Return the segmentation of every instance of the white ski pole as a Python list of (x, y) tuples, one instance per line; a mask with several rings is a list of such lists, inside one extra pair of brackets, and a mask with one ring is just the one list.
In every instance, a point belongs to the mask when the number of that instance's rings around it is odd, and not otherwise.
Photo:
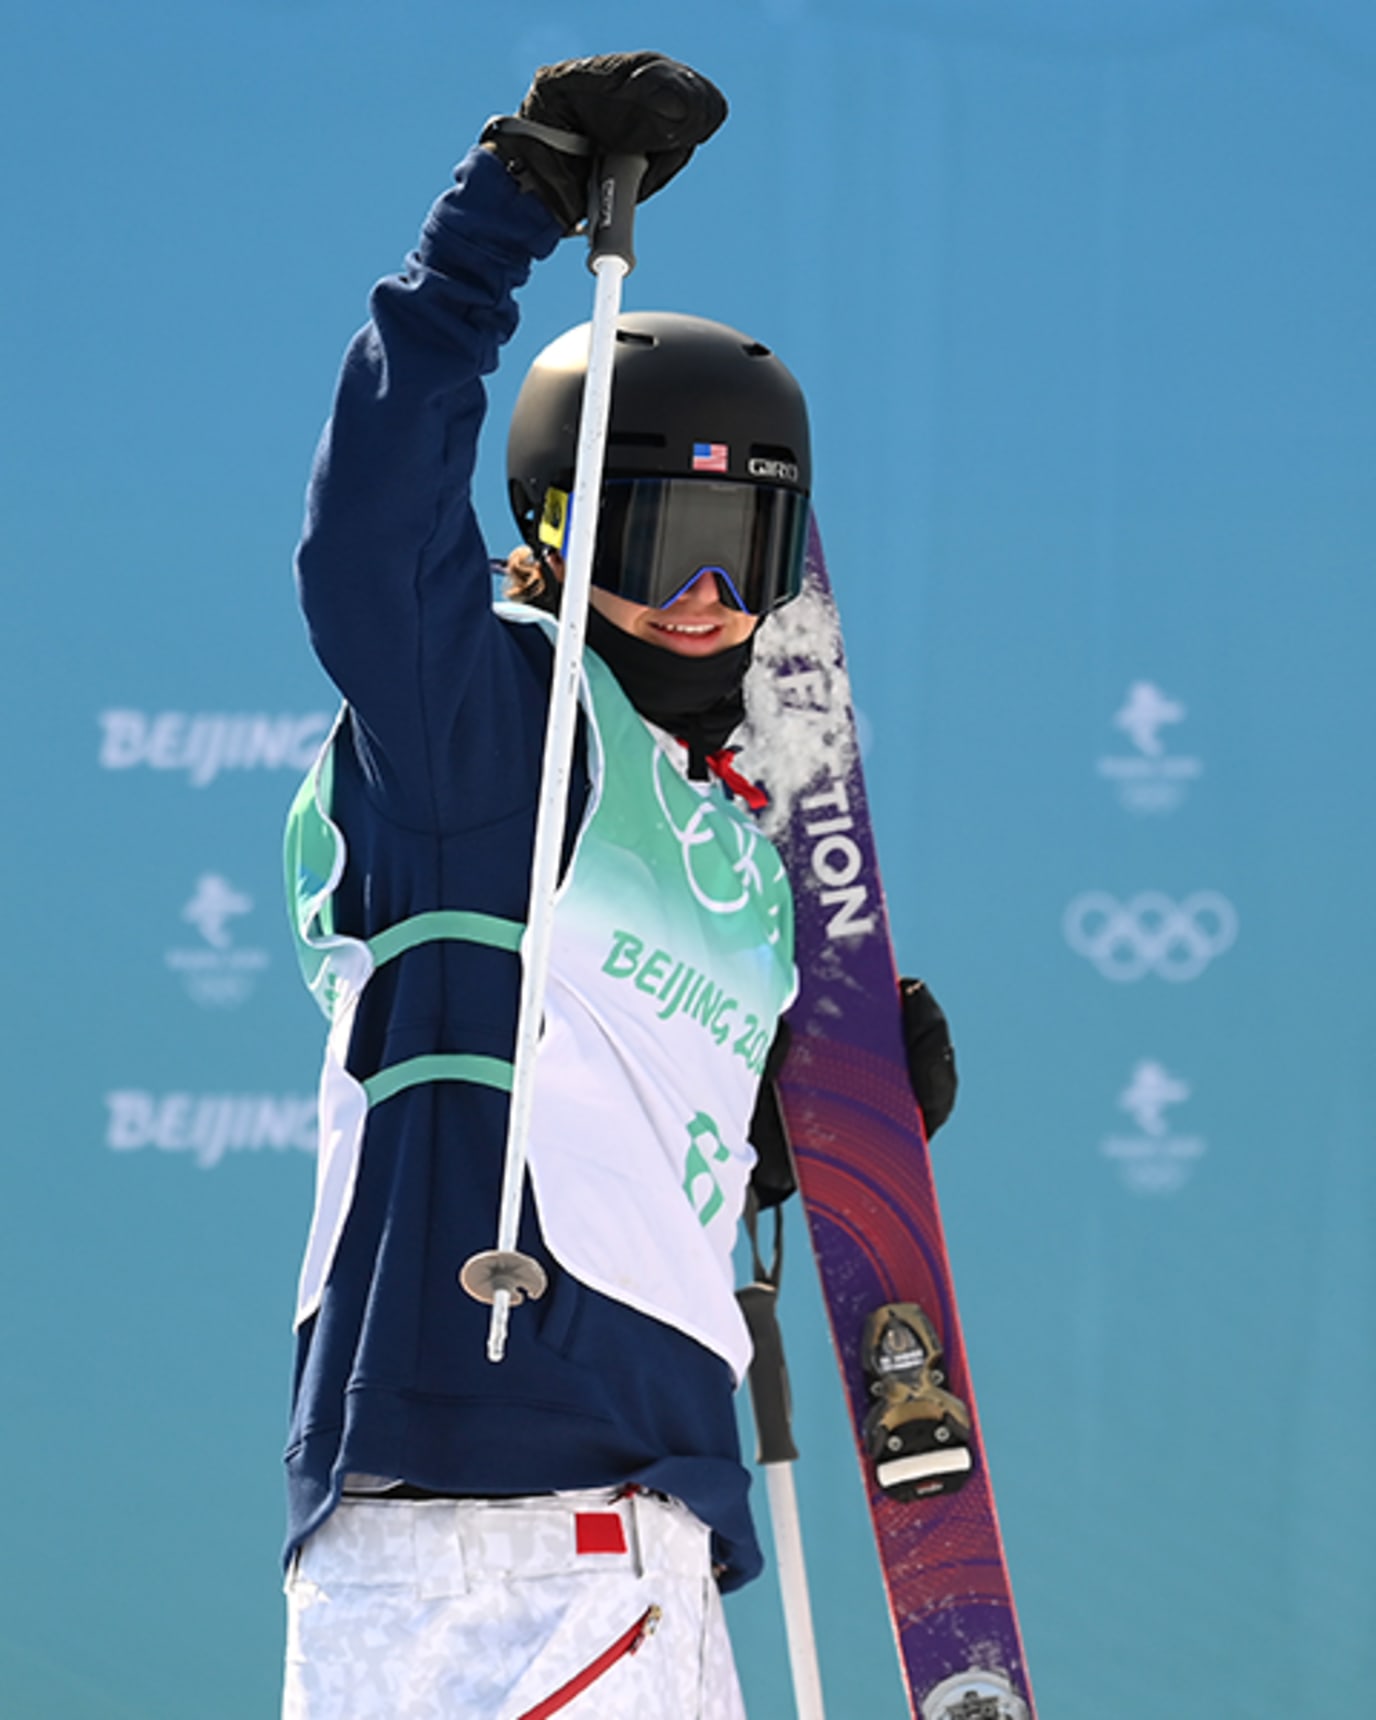
[(550, 694), (536, 823), (507, 1141), (495, 1248), (469, 1257), (460, 1274), (462, 1286), (477, 1299), (492, 1304), (487, 1345), (488, 1360), (500, 1363), (505, 1352), (510, 1309), (528, 1296), (539, 1297), (547, 1285), (540, 1263), (516, 1249), (525, 1178), (537, 1048), (541, 1030), (560, 859), (563, 851), (586, 622), (609, 415), (616, 332), (624, 278), (635, 264), (631, 241), (637, 192), (647, 164), (644, 155), (606, 157), (595, 169), (589, 224), (589, 265), (595, 276), (594, 302), (571, 507), (571, 525)]
[(820, 1673), (802, 1542), (801, 1525), (791, 1459), (762, 1464), (766, 1481), (796, 1709), (799, 1720), (825, 1720)]
[(757, 1460), (765, 1476), (795, 1702), (798, 1720), (825, 1720), (821, 1679), (803, 1550), (800, 1519), (792, 1467), (799, 1455), (791, 1437), (791, 1399), (777, 1311), (777, 1294), (782, 1265), (782, 1222), (777, 1207), (773, 1265), (766, 1271), (759, 1254), (755, 1211), (752, 1203), (746, 1220), (754, 1261), (755, 1282), (737, 1292), (755, 1346), (749, 1377), (757, 1437)]

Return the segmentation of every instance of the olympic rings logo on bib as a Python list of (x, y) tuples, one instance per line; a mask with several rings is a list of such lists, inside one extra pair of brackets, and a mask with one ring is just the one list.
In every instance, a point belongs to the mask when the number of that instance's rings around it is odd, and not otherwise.
[(1074, 899), (1065, 910), (1062, 930), (1071, 949), (1089, 959), (1105, 978), (1122, 983), (1137, 981), (1149, 973), (1175, 983), (1194, 980), (1236, 940), (1238, 919), (1231, 901), (1216, 891), (1195, 892), (1177, 904), (1161, 892), (1143, 892), (1122, 903), (1106, 892), (1088, 892)]
[[(653, 772), (656, 795), (669, 830), (678, 843), (690, 889), (701, 907), (714, 914), (727, 915), (742, 911), (753, 897), (765, 898), (769, 892), (757, 862), (758, 833), (708, 796), (701, 795), (683, 782), (661, 750), (655, 747)], [(679, 817), (670, 801), (679, 802)], [(691, 807), (683, 798), (691, 796)]]

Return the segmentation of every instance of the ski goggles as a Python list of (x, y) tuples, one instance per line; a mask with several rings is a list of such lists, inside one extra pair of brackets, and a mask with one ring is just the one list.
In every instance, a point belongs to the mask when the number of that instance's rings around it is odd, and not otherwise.
[[(591, 578), (594, 585), (639, 605), (666, 608), (706, 574), (714, 575), (724, 604), (753, 615), (763, 615), (799, 594), (803, 577), (809, 508), (807, 496), (783, 487), (696, 479), (647, 477), (609, 480), (603, 485)], [(567, 541), (571, 507), (566, 492), (549, 489), (539, 527), (540, 541), (562, 551)]]

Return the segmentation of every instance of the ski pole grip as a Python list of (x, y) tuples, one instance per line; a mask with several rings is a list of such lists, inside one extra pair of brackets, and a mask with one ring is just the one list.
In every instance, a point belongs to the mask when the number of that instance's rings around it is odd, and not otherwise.
[(736, 1293), (753, 1342), (754, 1353), (748, 1376), (757, 1435), (757, 1461), (763, 1464), (793, 1462), (799, 1456), (791, 1437), (791, 1397), (776, 1304), (778, 1292), (770, 1284), (754, 1283)]
[(614, 154), (601, 158), (595, 165), (590, 185), (590, 205), (588, 221), (589, 243), (588, 267), (595, 272), (598, 260), (613, 255), (623, 260), (626, 274), (634, 268), (633, 229), (638, 190), (649, 163), (643, 154)]

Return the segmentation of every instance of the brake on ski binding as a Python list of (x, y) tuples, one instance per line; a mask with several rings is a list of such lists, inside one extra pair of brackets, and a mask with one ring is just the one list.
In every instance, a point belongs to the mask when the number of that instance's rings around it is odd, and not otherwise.
[(862, 1341), (862, 1359), (871, 1394), (876, 1399), (864, 1422), (864, 1435), (878, 1484), (890, 1498), (909, 1501), (957, 1491), (973, 1470), (971, 1416), (964, 1402), (944, 1388), (941, 1345), (933, 1323), (917, 1303), (902, 1302), (883, 1305), (867, 1318)]

